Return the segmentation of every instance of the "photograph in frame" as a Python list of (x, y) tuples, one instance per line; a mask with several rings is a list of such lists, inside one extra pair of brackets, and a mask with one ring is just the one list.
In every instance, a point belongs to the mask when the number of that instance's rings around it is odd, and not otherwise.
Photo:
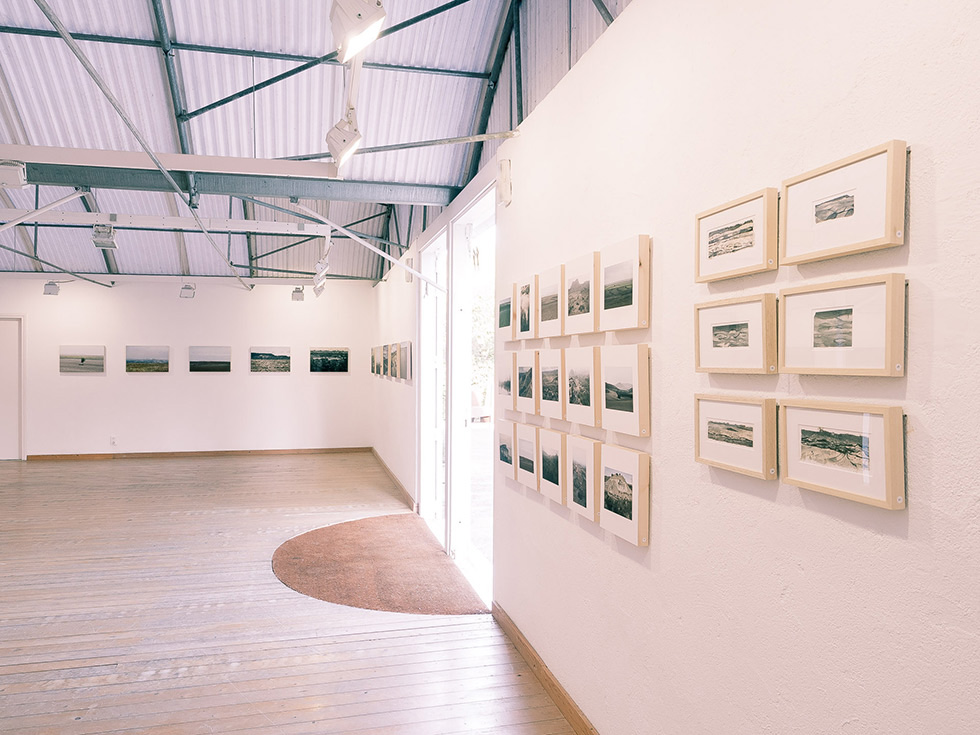
[(840, 403), (806, 400), (781, 400), (779, 410), (780, 462), (783, 482), (796, 486), (890, 510), (905, 509), (904, 419), (901, 407)]
[(564, 267), (563, 283), (564, 335), (593, 333), (598, 331), (598, 310), (596, 306), (596, 290), (598, 282), (599, 253), (595, 251), (569, 261)]
[(409, 341), (399, 343), (399, 354), (400, 358), (399, 365), (399, 373), (398, 377), (403, 380), (410, 381), (412, 378), (412, 343)]
[(502, 352), (498, 351), (495, 356), (495, 378), (497, 407), (507, 410), (516, 410), (516, 393), (515, 386), (516, 364), (516, 352)]
[(189, 372), (231, 372), (231, 346), (189, 346)]
[(537, 427), (518, 423), (516, 427), (516, 478), (519, 483), (533, 490), (538, 490), (537, 477)]
[(595, 523), (599, 523), (599, 506), (597, 498), (597, 469), (600, 464), (601, 442), (583, 436), (568, 434), (566, 438), (565, 457), (566, 505), (578, 514)]
[(776, 295), (767, 293), (753, 296), (695, 304), (695, 368), (697, 372), (756, 374), (775, 374), (777, 370), (777, 350)]
[(311, 373), (349, 373), (349, 350), (346, 348), (316, 348), (310, 350), (310, 358), (309, 369)]
[(650, 238), (645, 235), (639, 235), (601, 249), (596, 298), (599, 315), (599, 331), (609, 331), (627, 329), (644, 329), (649, 326), (650, 312)]
[(601, 415), (601, 427), (607, 430), (641, 436), (650, 436), (650, 373), (649, 346), (645, 344), (633, 345), (607, 345), (600, 348), (599, 386)]
[(496, 308), (496, 314), (497, 334), (506, 341), (514, 340), (515, 331), (515, 321), (513, 317), (514, 287), (512, 284), (505, 293), (497, 295)]
[(905, 237), (905, 202), (907, 167), (907, 146), (905, 141), (893, 140), (886, 143), (787, 180), (782, 183), (780, 210), (780, 261), (783, 265), (798, 264), (903, 245)]
[(389, 344), (385, 344), (381, 346), (381, 370), (380, 374), (383, 376), (389, 376)]
[(779, 294), (779, 372), (804, 374), (856, 375), (898, 377), (904, 375), (905, 361), (905, 278), (903, 274), (892, 273), (843, 281), (784, 289)]
[(696, 218), (696, 282), (709, 282), (777, 269), (778, 193), (775, 188), (767, 188), (699, 214)]
[(566, 434), (539, 427), (538, 432), (538, 488), (541, 493), (556, 503), (564, 505), (565, 501), (565, 493), (564, 460)]
[(374, 375), (376, 372), (376, 367), (377, 363), (376, 356), (376, 350), (372, 347), (370, 351), (370, 372)]
[(496, 423), (497, 435), (497, 463), (502, 474), (509, 479), (516, 479), (515, 429), (515, 423), (501, 420)]
[(535, 276), (530, 279), (518, 282), (515, 286), (515, 301), (516, 311), (513, 316), (516, 320), (515, 339), (532, 339), (536, 337), (537, 321), (537, 300), (535, 284)]
[(599, 346), (589, 347), (568, 348), (564, 350), (565, 368), (565, 420), (588, 426), (598, 426), (600, 419), (600, 406), (598, 385), (599, 359)]
[(538, 384), (538, 413), (542, 416), (562, 420), (565, 416), (565, 401), (564, 352), (560, 349), (548, 349), (538, 351), (538, 365), (536, 373), (536, 377)]
[(105, 362), (106, 350), (105, 346), (69, 346), (60, 346), (59, 359), (59, 371), (64, 374), (105, 374), (106, 370)]
[(399, 379), (400, 369), (400, 347), (399, 343), (391, 343), (389, 347), (389, 376), (395, 379)]
[(515, 382), (513, 388), (516, 392), (516, 409), (527, 414), (538, 414), (539, 397), (536, 390), (536, 352), (532, 350), (520, 350), (516, 354)]
[(712, 466), (766, 480), (777, 480), (776, 454), (776, 400), (770, 398), (699, 394), (695, 396), (695, 460)]
[(283, 373), (290, 372), (291, 364), (290, 347), (263, 347), (250, 347), (250, 373)]
[(170, 350), (169, 346), (146, 346), (126, 345), (126, 373), (169, 372), (169, 356)]
[(648, 454), (609, 444), (601, 444), (599, 475), (599, 523), (602, 528), (637, 546), (647, 546), (649, 542), (649, 486), (650, 458)]
[(565, 309), (563, 304), (564, 288), (564, 266), (557, 266), (536, 276), (538, 306), (537, 310), (538, 320), (537, 337), (542, 338), (562, 336), (564, 327), (564, 315)]

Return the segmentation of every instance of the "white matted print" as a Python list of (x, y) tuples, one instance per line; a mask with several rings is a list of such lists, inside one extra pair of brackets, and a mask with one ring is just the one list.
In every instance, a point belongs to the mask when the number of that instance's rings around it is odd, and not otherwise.
[(515, 387), (516, 361), (516, 352), (497, 352), (495, 358), (496, 367), (495, 374), (497, 404), (498, 408), (509, 410), (516, 410), (516, 392)]
[(783, 264), (797, 264), (900, 245), (904, 243), (905, 189), (907, 170), (906, 143), (897, 139), (858, 154), (784, 181), (782, 187), (780, 234), (780, 259)]
[(559, 349), (538, 350), (538, 358), (536, 375), (538, 383), (538, 411), (541, 416), (562, 420), (565, 418), (565, 401), (564, 356), (563, 350)]
[(515, 423), (507, 421), (498, 421), (496, 425), (497, 431), (497, 462), (502, 475), (510, 479), (516, 479), (516, 465), (515, 438), (516, 434)]
[(59, 357), (60, 372), (71, 374), (105, 374), (105, 360), (106, 348), (102, 346), (61, 346)]
[(413, 373), (412, 367), (413, 363), (412, 350), (412, 343), (409, 341), (400, 343), (399, 349), (400, 359), (398, 377), (403, 380), (411, 380)]
[(565, 500), (565, 492), (564, 461), (566, 434), (541, 428), (538, 431), (538, 470), (539, 480), (538, 489), (545, 496), (557, 503), (564, 504)]
[(577, 513), (594, 522), (599, 522), (598, 478), (598, 468), (601, 462), (601, 442), (577, 435), (566, 435), (565, 458), (566, 505)]
[(767, 480), (777, 479), (776, 456), (776, 400), (769, 398), (756, 398), (716, 395), (696, 395), (695, 400), (695, 460), (705, 464)]
[(650, 436), (650, 382), (649, 345), (608, 345), (600, 348), (601, 427), (608, 430), (642, 436)]
[(777, 373), (776, 327), (776, 294), (761, 294), (754, 296), (695, 304), (695, 355), (696, 371), (703, 372), (773, 374)]
[(513, 340), (515, 331), (515, 321), (513, 317), (514, 288), (513, 284), (503, 292), (497, 295), (496, 305), (497, 311), (496, 319), (497, 329), (497, 334), (506, 341)]
[(603, 249), (600, 254), (599, 283), (596, 297), (599, 314), (599, 331), (644, 328), (648, 327), (650, 318), (650, 240), (648, 236), (640, 235)]
[(696, 282), (707, 282), (776, 269), (777, 265), (777, 239), (778, 225), (777, 210), (778, 196), (776, 188), (768, 188), (696, 215)]
[(648, 454), (604, 443), (601, 448), (600, 475), (600, 526), (620, 537), (638, 546), (647, 546), (649, 530), (649, 486), (650, 458)]
[(515, 284), (514, 308), (516, 312), (512, 317), (516, 319), (515, 332), (515, 339), (530, 339), (536, 337), (537, 319), (535, 278), (533, 277), (527, 280), (521, 281)]
[(536, 352), (532, 350), (523, 350), (516, 353), (516, 364), (515, 371), (516, 409), (525, 413), (532, 414), (538, 414), (538, 397), (536, 389)]
[(813, 286), (802, 286), (781, 291), (779, 307), (779, 371), (788, 373), (854, 375), (899, 376), (904, 375), (905, 325), (905, 277), (901, 274), (887, 274)]
[(563, 299), (565, 315), (564, 334), (568, 335), (598, 332), (598, 310), (596, 300), (596, 293), (598, 281), (599, 252), (591, 252), (583, 256), (572, 260), (564, 266), (564, 289)]
[(599, 421), (599, 395), (598, 391), (599, 347), (579, 347), (564, 350), (565, 368), (565, 420), (589, 426), (596, 426)]
[(905, 505), (904, 423), (902, 407), (864, 405), (826, 402), (780, 400), (780, 456), (784, 481), (790, 484), (887, 509), (903, 509)]
[(518, 423), (516, 427), (516, 433), (517, 481), (529, 488), (537, 490), (537, 473), (536, 469), (537, 457), (537, 427)]
[(563, 297), (564, 293), (563, 281), (564, 267), (560, 266), (548, 270), (536, 276), (538, 326), (536, 337), (541, 338), (559, 336), (563, 335), (564, 317)]

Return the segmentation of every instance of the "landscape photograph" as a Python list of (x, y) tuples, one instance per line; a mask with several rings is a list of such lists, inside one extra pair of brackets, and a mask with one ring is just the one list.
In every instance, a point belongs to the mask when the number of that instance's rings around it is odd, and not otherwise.
[(740, 221), (709, 231), (708, 236), (708, 256), (709, 260), (713, 258), (725, 255), (754, 246), (754, 221), (751, 219)]
[(559, 369), (556, 367), (541, 368), (541, 401), (547, 401), (558, 402), (560, 397), (559, 382)]
[(507, 298), (500, 301), (498, 305), (498, 328), (506, 328), (511, 326), (511, 298)]
[(231, 372), (231, 346), (190, 346), (189, 351), (189, 372)]
[(633, 395), (634, 391), (633, 380), (633, 372), (629, 367), (611, 366), (603, 370), (605, 405), (606, 409), (632, 413), (634, 409)]
[(339, 348), (337, 349), (311, 349), (310, 354), (310, 372), (337, 372), (346, 373), (349, 369), (348, 363), (349, 357), (349, 349)]
[(105, 346), (61, 346), (60, 351), (60, 373), (81, 373), (96, 374), (105, 372)]
[(845, 193), (820, 202), (814, 205), (814, 215), (815, 223), (819, 223), (853, 216), (855, 211), (855, 199), (853, 194)]
[(572, 502), (584, 508), (588, 507), (588, 452), (584, 447), (575, 446), (572, 451), (572, 492), (571, 494)]
[(518, 440), (519, 465), (519, 469), (534, 474), (534, 454), (535, 452), (534, 441), (528, 440)]
[(500, 461), (509, 465), (513, 465), (513, 457), (512, 440), (507, 434), (502, 433), (498, 434), (499, 454)]
[(405, 380), (411, 379), (412, 351), (411, 346), (412, 342), (408, 341), (400, 343), (399, 348), (399, 363), (398, 378)]
[(568, 389), (568, 397), (569, 403), (584, 406), (591, 406), (591, 376), (589, 370), (578, 370), (573, 368), (569, 368), (567, 377)]
[(502, 377), (497, 381), (498, 389), (498, 394), (508, 396), (512, 396), (512, 381), (511, 376), (508, 374)]
[(401, 366), (401, 358), (399, 346), (398, 344), (391, 344), (389, 350), (389, 373), (391, 377), (399, 377)]
[(604, 478), (603, 491), (603, 507), (608, 510), (628, 520), (632, 520), (633, 482), (633, 475), (614, 468), (605, 467), (603, 474)]
[(547, 291), (540, 296), (540, 321), (545, 322), (557, 320), (559, 316), (559, 296), (557, 284), (553, 284)]
[(169, 372), (169, 346), (126, 346), (126, 372), (142, 373), (151, 372)]
[(533, 367), (529, 366), (522, 366), (518, 365), (518, 397), (531, 399), (533, 396)]
[(376, 354), (374, 349), (372, 348), (371, 352), (371, 356), (370, 369), (372, 374), (376, 373)]
[(809, 428), (801, 427), (800, 441), (801, 449), (800, 459), (804, 462), (858, 472), (867, 471), (870, 467), (870, 438), (866, 434), (832, 431), (819, 427)]
[(251, 347), (250, 352), (250, 372), (290, 372), (291, 360), (289, 347)]
[(707, 435), (709, 440), (750, 448), (754, 446), (754, 427), (750, 424), (745, 424), (709, 419), (707, 423)]
[(813, 321), (813, 348), (841, 348), (853, 346), (853, 308), (841, 308), (814, 312)]
[(519, 332), (524, 333), (529, 332), (531, 327), (530, 320), (530, 284), (525, 284), (520, 287), (519, 317), (520, 316)]
[(633, 261), (628, 260), (604, 268), (604, 283), (603, 308), (607, 310), (629, 306), (633, 304)]
[(567, 316), (575, 316), (590, 313), (590, 279), (580, 280), (576, 278), (569, 283), (567, 289)]
[(749, 347), (749, 322), (740, 322), (740, 323), (716, 325), (712, 326), (712, 347), (718, 349), (722, 349), (742, 347)]
[(560, 485), (559, 476), (559, 454), (557, 450), (548, 448), (542, 448), (541, 457), (541, 474), (542, 480), (556, 486)]
[(388, 369), (389, 361), (389, 347), (386, 343), (386, 345), (382, 345), (382, 352), (381, 375), (387, 376), (389, 373), (389, 367)]

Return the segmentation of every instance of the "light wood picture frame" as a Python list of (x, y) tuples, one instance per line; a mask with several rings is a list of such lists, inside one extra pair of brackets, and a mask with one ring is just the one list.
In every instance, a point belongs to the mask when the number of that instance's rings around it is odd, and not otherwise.
[(807, 285), (782, 290), (779, 297), (778, 338), (779, 372), (786, 373), (900, 377), (905, 373), (905, 275), (892, 273), (816, 285)]
[(578, 514), (595, 523), (599, 523), (598, 471), (601, 461), (601, 452), (602, 442), (578, 435), (569, 434), (566, 438), (565, 457), (566, 505)]
[(536, 281), (537, 307), (536, 311), (538, 322), (536, 337), (544, 338), (561, 336), (564, 332), (564, 324), (565, 310), (563, 302), (564, 298), (564, 266), (560, 265), (543, 272), (535, 277)]
[(750, 296), (695, 304), (695, 368), (696, 372), (750, 374), (777, 374), (777, 299), (775, 294), (767, 293)]
[(905, 238), (905, 197), (907, 170), (907, 146), (905, 141), (893, 140), (782, 182), (780, 210), (780, 263), (784, 265), (799, 264), (903, 245)]
[(600, 351), (598, 346), (570, 348), (564, 350), (565, 368), (565, 420), (588, 426), (597, 426), (600, 422), (600, 395), (598, 386)]
[(516, 325), (513, 308), (515, 287), (512, 283), (504, 292), (497, 295), (496, 306), (497, 311), (496, 316), (496, 332), (499, 337), (505, 341), (511, 341), (515, 339)]
[(535, 377), (537, 384), (538, 412), (541, 416), (560, 420), (564, 420), (566, 403), (565, 394), (566, 385), (565, 380), (564, 351), (560, 349), (545, 349), (538, 351), (537, 358), (538, 362)]
[(709, 282), (778, 269), (778, 193), (776, 188), (769, 187), (698, 214), (696, 218), (696, 283)]
[(812, 400), (785, 400), (780, 400), (779, 413), (780, 462), (783, 481), (789, 484), (885, 509), (900, 510), (906, 508), (905, 495), (904, 416), (900, 406), (841, 403)]
[(515, 380), (514, 386), (516, 405), (516, 410), (529, 414), (536, 415), (539, 410), (539, 397), (536, 384), (537, 362), (537, 353), (533, 350), (521, 350), (516, 353)]
[(597, 389), (600, 395), (600, 426), (607, 430), (645, 437), (650, 436), (650, 347), (645, 344), (630, 345), (608, 345), (600, 347), (600, 364)]
[(528, 279), (517, 282), (514, 288), (515, 293), (514, 300), (515, 311), (512, 318), (516, 319), (514, 339), (533, 339), (537, 337), (537, 310), (536, 277), (532, 276)]
[(563, 296), (565, 317), (563, 334), (567, 335), (584, 334), (597, 332), (599, 328), (596, 294), (598, 288), (600, 256), (598, 250), (568, 261), (564, 267), (563, 284)]
[(604, 443), (601, 448), (599, 480), (600, 484), (600, 527), (638, 546), (649, 545), (650, 480), (650, 456), (645, 453)]
[(638, 235), (600, 250), (600, 264), (596, 297), (599, 316), (598, 328), (601, 332), (628, 329), (646, 329), (650, 323), (650, 238), (645, 235)]
[(565, 463), (566, 434), (548, 429), (538, 428), (538, 450), (537, 455), (538, 489), (543, 495), (556, 503), (564, 505), (566, 492)]
[(501, 420), (496, 423), (497, 433), (497, 463), (500, 473), (509, 479), (516, 479), (517, 475), (516, 468), (516, 424), (509, 421)]
[(695, 460), (708, 465), (766, 480), (777, 480), (776, 400), (772, 398), (698, 394), (695, 398)]
[(400, 342), (400, 353), (399, 378), (407, 381), (411, 381), (413, 376), (413, 353), (411, 341)]
[(516, 478), (519, 483), (533, 490), (538, 490), (537, 458), (538, 452), (538, 428), (531, 425), (517, 423), (515, 435)]
[(507, 410), (517, 410), (515, 385), (516, 365), (516, 352), (496, 352), (495, 357), (495, 378), (497, 407)]

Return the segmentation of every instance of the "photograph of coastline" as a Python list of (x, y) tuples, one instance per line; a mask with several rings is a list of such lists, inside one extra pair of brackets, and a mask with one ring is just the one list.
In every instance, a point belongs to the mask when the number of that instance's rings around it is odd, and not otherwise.
[(716, 325), (712, 325), (712, 347), (718, 349), (742, 347), (749, 347), (749, 322), (739, 322), (739, 323)]
[(126, 350), (126, 372), (142, 373), (151, 372), (169, 372), (169, 346), (137, 346), (127, 345)]
[(335, 349), (310, 349), (310, 372), (339, 372), (344, 373), (349, 372), (349, 351), (345, 348), (339, 348)]
[(754, 446), (754, 430), (753, 425), (707, 419), (707, 437), (711, 440), (750, 448)]
[(250, 347), (250, 372), (290, 372), (291, 366), (290, 347)]
[(708, 234), (708, 258), (710, 259), (753, 247), (755, 243), (754, 218), (749, 218), (711, 230)]
[(837, 219), (840, 219), (853, 216), (855, 212), (855, 196), (851, 193), (846, 193), (822, 201), (814, 205), (814, 218), (815, 224)]
[(105, 372), (105, 346), (60, 346), (60, 373), (68, 373), (101, 374)]
[(867, 472), (870, 467), (870, 436), (861, 433), (839, 432), (817, 427), (800, 427), (800, 459), (805, 462), (859, 472)]
[(231, 346), (189, 346), (189, 372), (231, 372)]
[(813, 318), (813, 348), (837, 348), (853, 346), (853, 308), (840, 308), (829, 310), (815, 311)]

